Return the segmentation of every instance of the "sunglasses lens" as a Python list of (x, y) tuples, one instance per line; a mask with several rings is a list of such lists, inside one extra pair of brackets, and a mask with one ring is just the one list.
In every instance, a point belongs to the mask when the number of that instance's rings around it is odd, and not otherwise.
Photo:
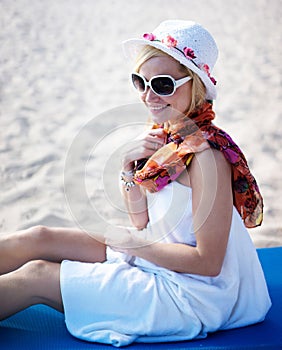
[(141, 77), (136, 74), (132, 74), (132, 81), (133, 85), (139, 92), (143, 93), (145, 90), (145, 83), (143, 79), (141, 78), (143, 77)]
[(153, 91), (159, 95), (169, 95), (173, 93), (174, 91), (174, 83), (171, 78), (167, 77), (157, 77), (153, 79), (152, 78), (151, 84)]

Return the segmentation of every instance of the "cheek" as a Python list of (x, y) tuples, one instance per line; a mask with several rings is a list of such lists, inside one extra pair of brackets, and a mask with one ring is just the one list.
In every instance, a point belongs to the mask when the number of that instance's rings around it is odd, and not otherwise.
[(143, 102), (145, 102), (145, 94), (140, 94), (139, 97), (139, 99)]
[(173, 108), (183, 113), (189, 109), (191, 102), (191, 94), (190, 89), (186, 89), (180, 90), (175, 93), (173, 100), (172, 100), (169, 102)]
[(188, 96), (186, 99), (182, 99), (182, 101), (180, 101), (179, 108), (180, 111), (183, 112), (187, 111), (189, 109), (191, 102), (191, 98)]
[(181, 92), (181, 98), (180, 96), (179, 100), (182, 106), (183, 111), (184, 111), (188, 110), (191, 104), (192, 98), (192, 91), (191, 84), (190, 84), (187, 86), (183, 87), (183, 90), (179, 92)]

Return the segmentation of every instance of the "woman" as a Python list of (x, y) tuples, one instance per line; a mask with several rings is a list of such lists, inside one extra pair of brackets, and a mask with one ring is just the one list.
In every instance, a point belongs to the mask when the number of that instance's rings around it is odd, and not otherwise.
[(217, 58), (217, 48), (213, 38), (203, 27), (192, 22), (175, 20), (162, 22), (153, 33), (147, 33), (140, 39), (131, 39), (123, 44), (127, 55), (136, 59), (136, 66), (132, 76), (132, 82), (149, 111), (154, 125), (128, 148), (123, 157), (121, 176), (122, 191), (129, 215), (135, 229), (116, 228), (121, 237), (117, 243), (107, 232), (105, 241), (99, 241), (81, 231), (61, 228), (36, 227), (0, 238), (0, 315), (2, 319), (31, 305), (43, 303), (64, 312), (68, 329), (73, 335), (84, 340), (109, 343), (119, 347), (134, 342), (155, 342), (184, 340), (206, 336), (208, 332), (248, 325), (263, 320), (271, 304), (263, 274), (255, 249), (245, 227), (256, 227), (262, 221), (262, 199), (255, 181), (240, 150), (228, 135), (213, 125), (214, 114), (211, 101), (216, 97), (216, 81), (210, 74)]

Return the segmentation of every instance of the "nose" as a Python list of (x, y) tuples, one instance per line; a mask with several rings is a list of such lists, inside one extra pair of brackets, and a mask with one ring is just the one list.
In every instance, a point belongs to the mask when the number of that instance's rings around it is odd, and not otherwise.
[(145, 96), (145, 100), (146, 102), (150, 102), (155, 101), (160, 99), (160, 97), (153, 92), (150, 87), (147, 87), (147, 89), (145, 93), (144, 92)]

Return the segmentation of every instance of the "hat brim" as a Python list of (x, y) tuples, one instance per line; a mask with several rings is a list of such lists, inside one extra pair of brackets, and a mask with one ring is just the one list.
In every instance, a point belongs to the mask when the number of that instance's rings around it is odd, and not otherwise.
[(166, 45), (161, 42), (155, 41), (150, 41), (146, 39), (141, 39), (135, 38), (137, 39), (131, 39), (127, 40), (122, 43), (124, 53), (126, 57), (134, 61), (144, 46), (149, 45), (158, 49), (164, 52), (169, 55), (182, 64), (197, 74), (200, 78), (204, 84), (206, 88), (206, 100), (212, 100), (216, 99), (216, 90), (215, 86), (210, 79), (206, 73), (197, 67), (197, 66), (184, 56), (184, 54), (178, 50), (174, 48), (167, 47)]

